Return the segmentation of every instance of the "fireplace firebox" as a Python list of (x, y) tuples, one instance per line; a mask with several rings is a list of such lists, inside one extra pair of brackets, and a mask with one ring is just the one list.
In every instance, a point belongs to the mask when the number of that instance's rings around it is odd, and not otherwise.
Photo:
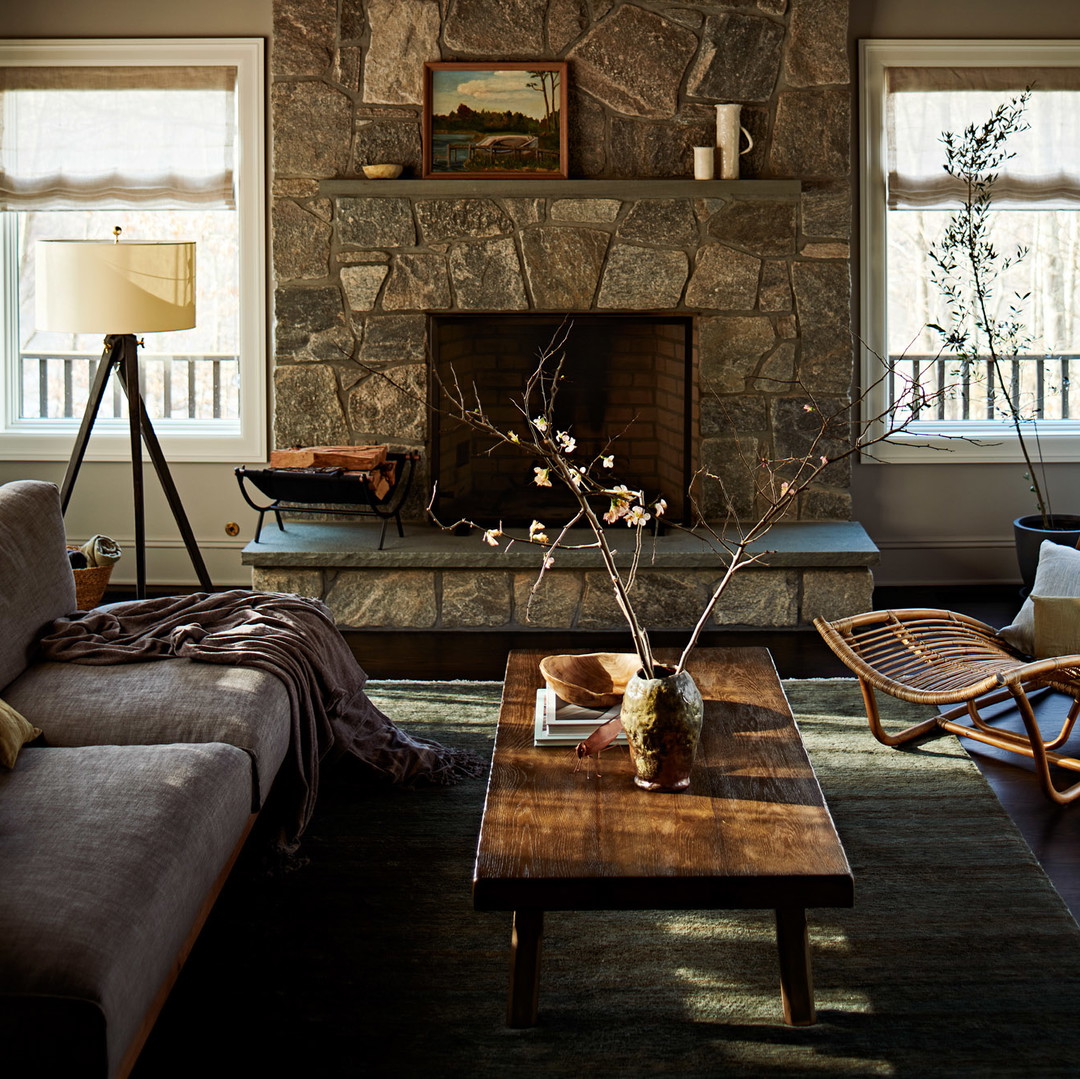
[[(646, 499), (666, 498), (669, 517), (685, 522), (689, 516), (687, 493), (695, 468), (696, 381), (693, 376), (693, 320), (689, 317), (645, 314), (577, 315), (565, 320), (559, 315), (488, 314), (463, 316), (432, 316), (429, 457), (437, 489), (437, 514), (444, 523), (464, 518), (489, 527), (498, 524), (520, 526), (543, 514), (549, 526), (574, 510), (570, 496), (556, 488), (539, 492), (533, 483), (535, 460), (512, 445), (497, 445), (447, 414), (443, 387), (457, 383), (471, 394), (474, 386), (487, 416), (502, 430), (525, 430), (521, 406), (526, 380), (552, 342), (560, 339), (564, 359), (555, 412), (557, 427), (571, 432), (577, 441), (574, 459), (585, 464), (606, 453), (616, 456), (612, 481), (644, 492)], [(540, 404), (533, 402), (529, 414), (536, 415)]]

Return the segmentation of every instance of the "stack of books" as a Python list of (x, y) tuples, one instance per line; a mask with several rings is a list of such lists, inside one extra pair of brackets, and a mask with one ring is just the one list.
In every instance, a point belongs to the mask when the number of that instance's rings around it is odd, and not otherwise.
[[(559, 698), (553, 689), (548, 687), (537, 690), (535, 719), (534, 746), (575, 746), (588, 737), (601, 725), (618, 716), (622, 705), (617, 704), (605, 710), (588, 708), (571, 704)], [(614, 744), (626, 744), (625, 733), (620, 731)]]

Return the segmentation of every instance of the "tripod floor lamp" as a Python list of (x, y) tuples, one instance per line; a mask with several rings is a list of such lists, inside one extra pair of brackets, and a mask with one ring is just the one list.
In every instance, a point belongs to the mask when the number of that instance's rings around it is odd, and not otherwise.
[(111, 372), (115, 371), (128, 402), (137, 588), (138, 599), (145, 597), (146, 579), (144, 500), (142, 449), (145, 445), (201, 585), (209, 590), (213, 587), (146, 409), (140, 386), (137, 333), (185, 329), (195, 327), (195, 243), (120, 242), (118, 228), (115, 241), (42, 240), (37, 244), (36, 285), (37, 327), (43, 330), (106, 334), (104, 348), (61, 488), (62, 509), (66, 512)]

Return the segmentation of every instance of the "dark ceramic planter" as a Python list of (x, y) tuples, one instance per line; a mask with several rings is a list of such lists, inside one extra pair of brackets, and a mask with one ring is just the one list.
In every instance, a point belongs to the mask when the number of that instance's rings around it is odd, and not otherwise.
[(1053, 514), (1048, 517), (1049, 528), (1044, 527), (1042, 515), (1034, 514), (1014, 519), (1013, 526), (1016, 550), (1023, 581), (1024, 596), (1030, 592), (1034, 583), (1040, 547), (1044, 540), (1075, 547), (1080, 539), (1080, 515), (1070, 514)]
[(644, 789), (652, 791), (683, 791), (689, 786), (691, 770), (699, 741), (703, 714), (702, 698), (694, 679), (684, 670), (675, 675), (670, 668), (657, 666), (654, 671), (657, 677), (646, 678), (641, 670), (627, 682), (620, 714), (636, 772), (635, 783)]

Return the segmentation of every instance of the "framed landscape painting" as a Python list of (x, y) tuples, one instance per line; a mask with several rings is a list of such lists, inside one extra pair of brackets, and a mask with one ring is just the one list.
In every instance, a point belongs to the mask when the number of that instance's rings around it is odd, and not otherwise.
[(567, 111), (566, 62), (433, 62), (425, 64), (422, 173), (425, 178), (567, 178)]

